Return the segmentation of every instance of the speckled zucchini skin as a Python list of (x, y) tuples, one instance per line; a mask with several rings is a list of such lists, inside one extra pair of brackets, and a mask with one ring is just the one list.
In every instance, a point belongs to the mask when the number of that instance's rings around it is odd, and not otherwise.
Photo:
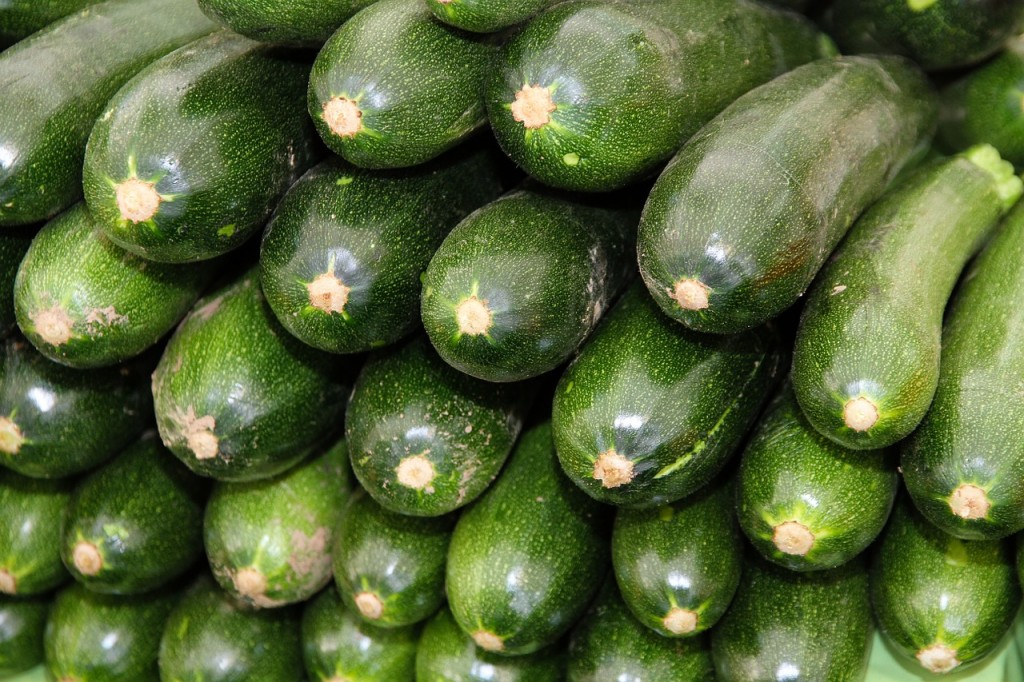
[[(549, 9), (528, 23), (524, 30), (505, 45), (488, 80), (486, 99), (489, 118), (499, 143), (518, 165), (546, 184), (565, 189), (601, 191), (623, 186), (650, 174), (704, 124), (738, 96), (788, 70), (829, 53), (824, 44), (832, 45), (809, 21), (797, 15), (745, 0), (610, 2), (606, 0), (577, 0)], [(549, 111), (536, 119), (517, 114), (513, 105), (522, 95), (524, 86), (544, 89)]]
[[(889, 516), (899, 485), (895, 454), (884, 452), (858, 452), (841, 447), (820, 434), (807, 422), (788, 386), (763, 416), (744, 452), (737, 478), (736, 506), (740, 525), (753, 546), (767, 559), (794, 571), (830, 569), (845, 563), (865, 550), (881, 532)], [(789, 546), (782, 535), (790, 522), (799, 524), (810, 533), (809, 545)]]
[[(0, 148), (5, 149), (0, 165), (0, 226), (25, 224), (47, 220), (82, 197), (82, 162), (88, 136), (107, 102), (125, 82), (148, 63), (216, 29), (216, 25), (203, 16), (193, 0), (112, 0), (81, 10), (0, 54), (0, 120), (6, 121), (0, 136)], [(35, 5), (46, 5), (38, 0), (29, 0)]]
[(98, 594), (79, 584), (74, 584), (60, 592), (54, 601), (45, 632), (46, 669), (52, 679), (86, 682), (158, 682), (157, 656), (161, 637), (168, 617), (180, 595), (173, 589), (126, 597)]
[(723, 680), (859, 682), (866, 680), (868, 660), (872, 642), (872, 621), (868, 573), (863, 559), (856, 559), (839, 568), (811, 573), (797, 573), (768, 563), (752, 555), (744, 566), (741, 584), (733, 603), (723, 620), (710, 633), (716, 675)]
[[(422, 0), (379, 0), (355, 15), (329, 39), (317, 57), (309, 80), (308, 111), (326, 145), (348, 161), (363, 168), (391, 168), (411, 166), (430, 160), (463, 140), (486, 123), (482, 90), (496, 47), (486, 41), (477, 39), (436, 21)], [(337, 134), (325, 118), (325, 106), (335, 98), (343, 98), (358, 109), (358, 124), (354, 129), (340, 128)]]
[[(542, 191), (521, 190), (510, 193), (478, 210), (451, 231), (433, 257), (423, 276), (422, 320), (434, 346), (443, 359), (460, 371), (488, 381), (517, 381), (537, 376), (564, 363), (587, 337), (635, 270), (635, 232), (638, 213), (627, 208), (609, 208), (570, 200)], [(465, 331), (460, 317), (467, 302), (486, 311), (486, 329)]]
[[(449, 231), (470, 212), (498, 196), (501, 187), (494, 157), (487, 151), (481, 149), (448, 155), (435, 163), (403, 171), (377, 172), (359, 169), (335, 157), (312, 169), (285, 195), (264, 235), (260, 255), (262, 287), (280, 323), (308, 345), (336, 353), (352, 353), (389, 345), (412, 333), (420, 325), (419, 304), (423, 271)], [(316, 299), (318, 281), (332, 285), (327, 298)]]
[(496, 477), (521, 430), (523, 414), (532, 396), (530, 387), (518, 384), (496, 386), (457, 372), (439, 358), (424, 335), (397, 348), (380, 352), (368, 360), (353, 389), (345, 417), (352, 467), (361, 484), (380, 505), (394, 512), (416, 516), (440, 516), (467, 504), (480, 495)]
[[(763, 329), (735, 336), (712, 337), (694, 334), (663, 315), (638, 281), (622, 297), (561, 378), (555, 393), (552, 422), (559, 459), (567, 475), (588, 494), (603, 502), (636, 508), (653, 507), (681, 499), (710, 481), (732, 455), (781, 376), (784, 355), (773, 332)], [(630, 471), (614, 477), (602, 463), (610, 456)]]
[(11, 338), (4, 343), (0, 363), (0, 464), (21, 474), (37, 478), (60, 478), (82, 472), (107, 460), (135, 440), (150, 421), (152, 412), (147, 376), (152, 364), (148, 358), (117, 368), (82, 371), (61, 367), (42, 356), (23, 340)]
[(298, 341), (279, 325), (260, 291), (258, 268), (254, 268), (200, 300), (169, 341), (152, 380), (157, 423), (165, 445), (197, 473), (226, 481), (246, 481), (273, 476), (287, 469), (305, 457), (340, 425), (354, 360), (339, 361)]
[(211, 18), (237, 33), (262, 42), (314, 47), (320, 46), (351, 16), (374, 0), (205, 0), (198, 0), (199, 7)]
[[(1017, 398), (1024, 387), (1024, 314), (1019, 298), (1024, 282), (1024, 203), (1011, 212), (998, 233), (972, 265), (951, 304), (943, 333), (941, 373), (935, 399), (922, 425), (906, 443), (901, 456), (904, 480), (916, 505), (932, 523), (948, 533), (966, 539), (997, 539), (1024, 529), (1024, 444), (1019, 436), (1024, 428), (1024, 407)], [(989, 506), (966, 516), (956, 513), (953, 495), (964, 483), (982, 489)]]
[(14, 301), (14, 283), (19, 266), (32, 241), (36, 231), (33, 227), (19, 228), (6, 227), (0, 238), (0, 337), (6, 336), (16, 325)]
[(419, 622), (434, 614), (445, 601), (445, 569), (450, 539), (456, 519), (454, 515), (429, 518), (409, 517), (385, 510), (363, 491), (358, 491), (348, 503), (341, 521), (333, 559), (334, 576), (341, 596), (349, 610), (370, 624), (381, 627), (401, 627)]
[[(739, 583), (744, 547), (733, 506), (733, 485), (718, 483), (682, 500), (660, 507), (642, 510), (618, 509), (612, 539), (612, 559), (616, 580), (622, 597), (634, 617), (663, 637), (690, 637), (711, 628), (725, 613)], [(684, 624), (673, 620), (673, 616), (683, 616)]]
[(305, 666), (311, 682), (330, 682), (336, 680), (357, 680), (361, 682), (414, 682), (415, 666), (419, 629), (414, 627), (394, 628), (378, 628), (361, 621), (359, 617), (346, 609), (333, 585), (324, 590), (305, 606), (302, 621), (302, 641)]
[(605, 682), (609, 680), (661, 680), (677, 682), (707, 682), (715, 677), (707, 638), (703, 635), (685, 640), (662, 637), (645, 627), (633, 617), (620, 596), (613, 582), (609, 581), (589, 611), (575, 628), (569, 645), (568, 682)]
[(213, 574), (222, 588), (244, 603), (257, 608), (276, 607), (309, 599), (331, 580), (331, 555), (343, 507), (348, 494), (347, 444), (342, 441), (320, 457), (312, 458), (271, 479), (240, 483), (221, 482), (216, 485), (206, 507), (203, 528), (204, 545)]
[(42, 29), (62, 18), (98, 2), (101, 0), (8, 0), (0, 9), (0, 45), (17, 42)]
[(525, 0), (517, 2), (512, 0), (426, 0), (428, 7), (437, 19), (454, 27), (473, 32), (490, 33), (522, 23), (553, 4), (557, 0)]
[[(857, 216), (877, 198), (933, 130), (937, 114), (935, 100), (923, 75), (910, 62), (898, 57), (843, 57), (806, 64), (739, 98), (695, 136), (680, 151), (657, 180), (645, 206), (638, 235), (640, 273), (664, 313), (695, 330), (729, 334), (753, 327), (778, 315), (798, 299)], [(703, 289), (704, 300), (682, 306), (676, 289), (685, 281)]]
[[(76, 485), (66, 509), (62, 526), (61, 556), (72, 575), (92, 591), (113, 594), (140, 594), (158, 588), (187, 571), (202, 555), (202, 514), (209, 487), (207, 481), (196, 476), (161, 447), (154, 433), (148, 435), (110, 462), (83, 479)], [(101, 559), (95, 567), (78, 554), (84, 543), (91, 545), (93, 554)]]
[(928, 661), (926, 650), (936, 645), (947, 647), (956, 657), (944, 670), (961, 670), (981, 660), (990, 653), (1009, 628), (1018, 610), (1021, 594), (1011, 541), (967, 541), (945, 534), (925, 520), (907, 499), (903, 499), (896, 507), (879, 544), (872, 567), (871, 584), (874, 612), (880, 629), (893, 646), (912, 661)]
[(44, 657), (43, 638), (46, 622), (52, 599), (48, 596), (22, 597), (17, 598), (0, 595), (0, 676), (12, 676), (28, 670), (43, 662)]
[(123, 250), (107, 240), (97, 228), (84, 204), (80, 203), (46, 225), (35, 238), (19, 269), (13, 296), (20, 328), (30, 342), (49, 359), (79, 369), (115, 365), (136, 356), (155, 344), (187, 313), (215, 273), (210, 263), (177, 266), (150, 262)]
[(0, 593), (22, 596), (42, 594), (56, 587), (69, 578), (60, 557), (61, 525), (63, 514), (71, 495), (72, 482), (66, 479), (53, 481), (28, 478), (0, 468)]
[(448, 555), (447, 588), (450, 608), (460, 627), (484, 648), (503, 655), (529, 654), (556, 642), (583, 613), (601, 584), (605, 572), (608, 552), (607, 531), (611, 523), (606, 510), (575, 488), (558, 468), (550, 425), (545, 422), (524, 434), (501, 477), (479, 502), (463, 514), (456, 525)]
[[(83, 173), (84, 194), (91, 214), (109, 239), (129, 252), (160, 262), (184, 263), (212, 258), (239, 246), (263, 226), (283, 194), (319, 157), (319, 145), (301, 101), (309, 71), (308, 55), (264, 45), (225, 30), (189, 44), (139, 72), (110, 102), (90, 136)], [(127, 183), (136, 183), (159, 196), (149, 218), (124, 212), (118, 191)]]

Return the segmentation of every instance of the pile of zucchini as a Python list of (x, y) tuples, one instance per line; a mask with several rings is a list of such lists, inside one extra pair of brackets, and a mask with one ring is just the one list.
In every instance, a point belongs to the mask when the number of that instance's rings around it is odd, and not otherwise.
[(867, 680), (873, 630), (921, 674), (969, 670), (993, 653), (1019, 611), (1024, 573), (1024, 200), (1024, 35), (1023, 0), (275, 0), (0, 0), (0, 189), (0, 679), (40, 666), (54, 682), (837, 681)]

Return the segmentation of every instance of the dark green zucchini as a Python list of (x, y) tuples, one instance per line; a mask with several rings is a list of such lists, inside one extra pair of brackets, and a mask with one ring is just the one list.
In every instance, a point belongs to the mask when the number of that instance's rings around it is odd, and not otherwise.
[(166, 621), (180, 595), (176, 590), (164, 590), (128, 597), (98, 594), (79, 584), (73, 584), (58, 594), (51, 610), (45, 633), (46, 669), (52, 679), (63, 681), (96, 682), (159, 682), (157, 659), (160, 641)]
[(95, 592), (124, 595), (148, 592), (183, 574), (202, 556), (202, 514), (209, 486), (163, 449), (154, 434), (148, 434), (112, 461), (80, 481), (75, 488), (65, 511), (60, 549), (63, 561), (76, 579)]
[(30, 342), (49, 359), (78, 369), (114, 365), (136, 356), (155, 344), (187, 313), (213, 275), (212, 264), (170, 265), (147, 261), (114, 245), (97, 229), (84, 204), (80, 203), (46, 225), (35, 238), (18, 271), (13, 298), (20, 328)]
[[(0, 226), (25, 224), (46, 220), (82, 197), (82, 162), (89, 133), (106, 104), (119, 88), (146, 64), (216, 29), (216, 25), (203, 16), (193, 0), (109, 0), (81, 11), (32, 36), (0, 54), (0, 120), (5, 122), (0, 138)], [(38, 6), (49, 4), (39, 0), (28, 0)]]
[(447, 588), (450, 608), (459, 626), (487, 651), (507, 655), (529, 654), (556, 642), (581, 616), (601, 584), (606, 569), (608, 511), (574, 487), (558, 467), (550, 425), (546, 423), (533, 428), (522, 437), (501, 477), (479, 502), (463, 514), (456, 525), (448, 555)]
[(339, 680), (357, 680), (361, 682), (414, 682), (418, 635), (416, 627), (392, 628), (378, 628), (361, 621), (357, 615), (346, 609), (333, 585), (324, 590), (305, 606), (302, 621), (302, 641), (305, 666), (312, 682), (335, 682)]
[(0, 468), (0, 593), (20, 596), (41, 594), (51, 590), (67, 580), (68, 574), (60, 558), (61, 524), (65, 509), (71, 496), (72, 482), (65, 480), (50, 481), (28, 478)]
[(1007, 632), (1018, 610), (1021, 600), (1012, 544), (1009, 540), (995, 541), (965, 541), (944, 533), (928, 523), (905, 498), (896, 507), (879, 544), (872, 567), (871, 586), (874, 611), (880, 630), (899, 653), (933, 673), (943, 673), (966, 668), (984, 659)]
[(17, 42), (46, 27), (60, 19), (96, 3), (101, 0), (8, 0), (0, 6), (0, 45)]
[(455, 520), (454, 515), (429, 518), (418, 518), (400, 515), (383, 508), (363, 491), (358, 491), (348, 503), (341, 521), (333, 559), (334, 576), (341, 596), (348, 608), (369, 623), (382, 627), (399, 627), (413, 624), (428, 618), (445, 602), (445, 568), (450, 539)]
[(375, 0), (198, 0), (199, 7), (211, 18), (237, 33), (262, 42), (317, 47), (321, 45), (351, 16)]
[(613, 680), (640, 680), (683, 682), (706, 682), (714, 677), (710, 648), (706, 636), (702, 635), (683, 640), (659, 636), (644, 626), (633, 617), (612, 581), (608, 582), (590, 610), (573, 632), (569, 645), (568, 668), (568, 682), (607, 682)]
[(148, 358), (116, 368), (79, 371), (56, 365), (38, 353), (23, 339), (8, 339), (3, 345), (0, 363), (0, 464), (25, 475), (40, 478), (60, 478), (82, 472), (107, 460), (135, 440), (151, 420), (152, 408), (147, 378), (152, 365)]
[(687, 496), (711, 480), (733, 454), (783, 372), (783, 353), (772, 330), (764, 329), (726, 338), (697, 335), (663, 316), (639, 282), (632, 286), (609, 314), (562, 377), (555, 394), (552, 420), (559, 459), (568, 476), (590, 495), (603, 502), (636, 508), (662, 505)]
[(380, 352), (366, 362), (350, 397), (345, 418), (352, 467), (361, 484), (380, 505), (394, 512), (417, 516), (440, 516), (467, 504), (480, 495), (496, 477), (517, 438), (532, 391), (527, 386), (516, 384), (496, 386), (463, 374), (444, 363), (423, 335), (395, 349)]
[(904, 480), (915, 504), (929, 520), (947, 533), (966, 539), (998, 539), (1024, 529), (1024, 442), (1019, 436), (1024, 430), (1024, 407), (1018, 399), (1024, 386), (1024, 317), (1019, 296), (1024, 287), (1024, 202), (1012, 211), (994, 238), (970, 268), (952, 302), (943, 333), (941, 372), (934, 402), (919, 429), (908, 440), (901, 457)]
[(42, 663), (44, 659), (44, 633), (46, 622), (52, 599), (48, 596), (24, 597), (10, 597), (0, 594), (0, 677), (13, 676), (26, 671)]
[(788, 386), (764, 415), (745, 450), (737, 477), (736, 504), (740, 526), (755, 548), (766, 558), (791, 570), (802, 571), (834, 568), (849, 561), (867, 548), (884, 528), (899, 486), (895, 457), (883, 452), (858, 452), (841, 447), (818, 433), (806, 420)]
[(471, 211), (497, 197), (501, 187), (494, 158), (485, 150), (445, 157), (437, 163), (404, 171), (376, 172), (359, 169), (335, 158), (324, 162), (305, 175), (284, 197), (263, 237), (260, 259), (262, 288), (281, 325), (309, 345), (331, 352), (353, 353), (391, 344), (414, 331), (420, 324), (419, 305), (422, 273), (449, 230)]
[(36, 231), (33, 226), (26, 228), (16, 228), (6, 227), (0, 237), (0, 337), (6, 336), (16, 325), (14, 298), (14, 288), (16, 275), (20, 264), (30, 246)]
[(623, 186), (650, 174), (702, 126), (739, 95), (796, 66), (831, 53), (831, 42), (803, 17), (747, 0), (612, 2), (604, 0), (577, 0), (546, 10), (503, 47), (487, 86), (486, 100), (489, 118), (499, 143), (518, 165), (546, 184), (566, 189), (601, 191)]
[(487, 33), (494, 32), (524, 22), (554, 3), (557, 0), (527, 0), (517, 2), (513, 0), (426, 0), (428, 8), (432, 11), (435, 17), (447, 24), (467, 31)]
[(638, 234), (639, 269), (654, 299), (668, 316), (700, 332), (730, 333), (754, 327), (778, 315), (798, 299), (857, 216), (876, 199), (934, 129), (936, 102), (923, 75), (913, 65), (899, 57), (843, 57), (805, 65), (739, 98), (686, 144), (657, 180), (645, 207)]
[(638, 214), (631, 210), (590, 205), (542, 192), (517, 190), (471, 214), (446, 237), (423, 276), (422, 322), (435, 348), (444, 360), (464, 373), (490, 381), (518, 381), (550, 371), (568, 359), (583, 342), (634, 272), (635, 231)]
[(280, 326), (260, 292), (258, 268), (253, 268), (199, 301), (168, 343), (152, 380), (157, 423), (165, 445), (197, 473), (227, 481), (243, 481), (271, 477), (291, 467), (324, 441), (339, 425), (349, 390), (350, 362), (337, 363), (331, 356), (303, 345)]
[(203, 530), (205, 548), (214, 575), (222, 588), (247, 604), (258, 608), (275, 607), (309, 599), (331, 580), (331, 556), (341, 515), (350, 485), (347, 464), (347, 444), (342, 440), (323, 455), (308, 460), (273, 478), (249, 482), (217, 483), (206, 507)]
[(393, 168), (417, 165), (436, 157), (487, 123), (481, 90), (496, 48), (436, 21), (422, 0), (378, 0), (351, 18), (327, 41), (314, 63), (308, 90), (308, 110), (322, 138), (331, 149), (351, 163), (366, 168)]
[(620, 594), (635, 618), (663, 637), (686, 637), (695, 635), (712, 627), (726, 611), (739, 583), (744, 547), (742, 537), (733, 508), (733, 485), (719, 483), (675, 503), (644, 510), (618, 509), (612, 539), (612, 561)]

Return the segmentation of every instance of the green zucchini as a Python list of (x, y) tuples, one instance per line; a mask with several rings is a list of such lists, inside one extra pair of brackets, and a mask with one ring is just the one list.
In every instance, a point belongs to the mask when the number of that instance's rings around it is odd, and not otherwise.
[(0, 8), (0, 45), (9, 42), (13, 44), (46, 27), (64, 17), (84, 9), (101, 0), (7, 0)]
[(41, 594), (50, 591), (69, 578), (60, 556), (61, 524), (64, 512), (71, 496), (71, 482), (67, 480), (48, 481), (28, 478), (0, 468), (0, 584), (0, 594), (21, 596)]
[(82, 472), (107, 460), (135, 440), (150, 421), (152, 412), (150, 394), (147, 384), (148, 372), (152, 365), (148, 358), (122, 367), (81, 371), (56, 365), (38, 353), (23, 339), (8, 339), (2, 346), (0, 364), (0, 464), (21, 474), (38, 478), (60, 478)]
[(60, 548), (62, 559), (74, 577), (93, 591), (112, 594), (140, 594), (162, 586), (187, 571), (202, 555), (202, 516), (208, 490), (207, 481), (196, 476), (161, 447), (154, 434), (150, 433), (112, 461), (92, 473), (77, 484), (65, 511)]
[(326, 43), (314, 63), (308, 89), (308, 111), (327, 146), (353, 164), (366, 168), (391, 168), (411, 166), (426, 162), (462, 141), (487, 122), (481, 90), (495, 50), (494, 46), (437, 22), (422, 0), (378, 0), (347, 21)]
[[(216, 29), (216, 25), (203, 16), (193, 0), (110, 0), (87, 8), (52, 25), (0, 54), (0, 120), (6, 121), (0, 139), (0, 226), (27, 224), (49, 219), (82, 197), (82, 162), (88, 136), (107, 102), (125, 82), (148, 63)], [(43, 0), (31, 0), (34, 5), (45, 6)]]
[(206, 508), (203, 526), (204, 545), (213, 573), (222, 588), (246, 604), (259, 608), (276, 607), (309, 599), (331, 580), (331, 555), (341, 514), (350, 485), (347, 464), (347, 444), (341, 440), (325, 454), (308, 460), (271, 479), (238, 483), (220, 482), (215, 487)]
[(476, 499), (497, 476), (521, 429), (523, 416), (531, 395), (529, 387), (516, 384), (496, 386), (462, 374), (444, 363), (423, 335), (393, 349), (379, 352), (367, 361), (351, 394), (345, 418), (352, 468), (363, 487), (382, 507), (397, 513), (418, 516), (441, 516)]
[(460, 517), (452, 537), (447, 566), (447, 588), (450, 608), (458, 624), (484, 650), (505, 655), (529, 654), (552, 644), (577, 621), (600, 586), (606, 569), (608, 516), (605, 509), (582, 493), (563, 475), (557, 464), (550, 423), (544, 423), (524, 433), (501, 477), (482, 499)]
[(349, 363), (338, 363), (328, 355), (305, 346), (281, 328), (262, 295), (255, 267), (200, 300), (171, 337), (153, 377), (153, 392), (157, 422), (164, 444), (197, 473), (228, 481), (244, 481), (273, 476), (293, 466), (324, 441), (339, 424), (351, 383), (346, 378)]
[(897, 504), (879, 544), (872, 567), (871, 586), (874, 611), (880, 630), (897, 651), (930, 672), (939, 673), (965, 669), (985, 658), (1006, 633), (1017, 613), (1021, 600), (1012, 544), (1009, 540), (993, 541), (965, 541), (944, 533), (925, 520), (906, 499)]
[(426, 0), (428, 7), (437, 19), (457, 28), (474, 32), (489, 33), (501, 30), (526, 21), (541, 11), (554, 4), (556, 0), (528, 0), (517, 2), (510, 0), (489, 1), (479, 0)]
[(657, 180), (645, 206), (638, 233), (639, 269), (652, 295), (666, 314), (695, 330), (728, 334), (752, 327), (780, 314), (798, 299), (857, 216), (876, 199), (931, 133), (937, 116), (935, 100), (923, 75), (913, 65), (899, 57), (843, 57), (806, 64), (741, 97), (698, 133), (680, 151)]
[(962, 269), (1024, 190), (1024, 184), (993, 147), (984, 144), (951, 159), (924, 167), (888, 192), (860, 218), (812, 287), (802, 314), (794, 350), (792, 379), (796, 397), (811, 424), (821, 433), (847, 448), (874, 449), (887, 447), (909, 435), (919, 425), (933, 399), (939, 376), (943, 312)]
[(710, 649), (706, 636), (701, 635), (684, 640), (660, 636), (644, 626), (633, 617), (611, 580), (606, 585), (590, 610), (573, 632), (569, 645), (568, 668), (568, 682), (606, 682), (612, 680), (641, 680), (683, 682), (704, 682), (714, 678)]
[(675, 503), (644, 510), (618, 509), (612, 537), (612, 563), (621, 596), (637, 621), (664, 637), (690, 637), (711, 628), (724, 614), (739, 584), (744, 545), (733, 507), (733, 488), (731, 484), (717, 484)]
[(858, 452), (841, 447), (818, 433), (805, 418), (788, 386), (765, 414), (747, 445), (737, 476), (736, 504), (740, 525), (754, 547), (768, 560), (795, 571), (829, 569), (844, 564), (865, 550), (881, 532), (890, 513), (899, 485), (895, 456), (884, 452)]
[(302, 641), (305, 666), (312, 682), (334, 682), (338, 680), (357, 680), (361, 682), (414, 682), (419, 631), (416, 627), (380, 628), (366, 624), (355, 614), (347, 609), (333, 586), (327, 588), (305, 605), (302, 621)]
[(499, 143), (518, 165), (546, 184), (564, 189), (602, 191), (620, 187), (651, 174), (691, 136), (735, 98), (791, 68), (831, 53), (831, 43), (805, 18), (748, 0), (612, 2), (604, 0), (575, 0), (544, 11), (504, 46), (487, 84), (486, 100), (489, 118)]
[(351, 16), (375, 0), (328, 0), (324, 2), (313, 0), (198, 0), (199, 7), (211, 18), (237, 33), (262, 42), (314, 47), (319, 47)]
[(51, 601), (50, 596), (22, 597), (10, 597), (0, 594), (0, 677), (14, 676), (26, 671), (42, 663), (44, 659), (44, 631)]
[(301, 104), (309, 67), (303, 55), (259, 43), (223, 30), (189, 44), (144, 69), (113, 97), (89, 138), (83, 173), (85, 200), (97, 224), (114, 244), (149, 260), (180, 263), (209, 259), (237, 248), (264, 225), (281, 196), (319, 157), (316, 134)]
[(99, 682), (159, 682), (157, 658), (160, 641), (166, 621), (179, 596), (178, 591), (166, 590), (128, 597), (98, 594), (79, 584), (73, 584), (57, 595), (50, 613), (45, 634), (46, 668), (52, 679), (64, 681)]
[(214, 273), (209, 263), (176, 266), (147, 261), (114, 245), (97, 229), (84, 204), (80, 203), (46, 225), (35, 238), (18, 271), (13, 297), (20, 327), (28, 340), (49, 359), (78, 369), (114, 365), (136, 356), (155, 344), (188, 312)]
[(333, 559), (335, 581), (347, 608), (372, 625), (383, 627), (400, 627), (420, 622), (435, 613), (445, 600), (445, 568), (450, 539), (455, 520), (453, 515), (422, 518), (404, 516), (384, 509), (363, 491), (359, 491), (350, 500), (342, 517)]
[(641, 284), (636, 282), (615, 306), (561, 378), (555, 393), (552, 420), (559, 459), (567, 475), (590, 495), (603, 502), (637, 508), (659, 506), (687, 496), (709, 482), (733, 454), (784, 370), (783, 353), (772, 330), (762, 329), (735, 336), (711, 337), (695, 334), (662, 315)]
[(1024, 428), (1024, 407), (1017, 398), (1024, 387), (1024, 317), (1019, 297), (1024, 285), (1024, 202), (1012, 211), (994, 238), (970, 268), (952, 302), (943, 333), (941, 372), (934, 402), (920, 427), (908, 440), (900, 455), (905, 482), (914, 502), (928, 520), (946, 532), (965, 539), (998, 539), (1024, 529), (1024, 445), (1019, 436)]
[(0, 237), (0, 338), (4, 337), (15, 328), (17, 322), (15, 314), (14, 295), (15, 278), (20, 264), (30, 246), (36, 231), (33, 226), (28, 228), (16, 228), (6, 227)]
[(636, 213), (628, 209), (612, 209), (569, 200), (543, 192), (520, 190), (506, 195), (472, 214), (449, 233), (431, 260), (423, 276), (422, 322), (436, 350), (446, 362), (463, 372), (488, 381), (514, 381), (530, 378), (551, 370), (566, 361), (583, 342), (634, 272)]
[(403, 171), (375, 172), (356, 168), (335, 157), (309, 171), (284, 197), (263, 237), (260, 258), (262, 288), (281, 325), (308, 345), (336, 353), (353, 353), (395, 343), (420, 325), (419, 304), (422, 273), (450, 229), (473, 210), (498, 196), (500, 185), (496, 164), (488, 152), (481, 150), (446, 157), (436, 163)]

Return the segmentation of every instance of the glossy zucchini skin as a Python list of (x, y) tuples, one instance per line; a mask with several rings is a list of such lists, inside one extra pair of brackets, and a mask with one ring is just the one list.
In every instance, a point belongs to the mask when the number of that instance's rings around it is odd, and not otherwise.
[(19, 266), (30, 246), (36, 232), (35, 226), (19, 228), (8, 227), (4, 229), (4, 234), (0, 235), (0, 337), (4, 337), (14, 329), (17, 323), (15, 315), (14, 296), (14, 284)]
[(237, 33), (261, 42), (311, 47), (319, 47), (351, 16), (375, 0), (261, 0), (197, 0), (199, 6), (205, 14), (219, 23)]
[(0, 594), (20, 596), (43, 594), (65, 582), (69, 576), (60, 558), (61, 524), (65, 509), (71, 496), (72, 482), (66, 479), (53, 481), (29, 478), (0, 468)]
[(634, 508), (654, 507), (681, 499), (709, 482), (732, 456), (783, 372), (783, 355), (774, 332), (766, 328), (734, 336), (717, 337), (695, 334), (664, 316), (639, 282), (632, 285), (609, 313), (559, 381), (554, 398), (552, 422), (559, 459), (567, 475), (588, 494), (602, 502)]
[(52, 599), (48, 596), (22, 597), (10, 597), (6, 595), (0, 595), (0, 676), (12, 676), (27, 671), (44, 661), (43, 635)]
[(0, 166), (0, 226), (21, 225), (47, 220), (82, 197), (82, 163), (88, 136), (106, 104), (119, 88), (148, 63), (216, 29), (216, 25), (203, 16), (193, 0), (110, 0), (85, 9), (50, 26), (2, 53), (0, 60), (0, 119), (6, 122), (0, 136), (0, 145), (5, 151)]
[(502, 0), (491, 2), (479, 0), (426, 0), (428, 7), (437, 19), (456, 28), (479, 33), (492, 33), (522, 23), (553, 4), (556, 0), (527, 0), (520, 2), (509, 0)]
[(673, 319), (699, 331), (724, 334), (755, 327), (780, 314), (801, 296), (856, 217), (874, 201), (933, 131), (937, 115), (936, 101), (924, 76), (913, 64), (899, 57), (842, 57), (806, 64), (740, 97), (685, 144), (656, 182), (645, 206), (638, 233), (638, 253), (641, 275), (661, 309)]
[(0, 9), (0, 45), (13, 44), (48, 26), (60, 19), (98, 2), (101, 0), (8, 0)]

